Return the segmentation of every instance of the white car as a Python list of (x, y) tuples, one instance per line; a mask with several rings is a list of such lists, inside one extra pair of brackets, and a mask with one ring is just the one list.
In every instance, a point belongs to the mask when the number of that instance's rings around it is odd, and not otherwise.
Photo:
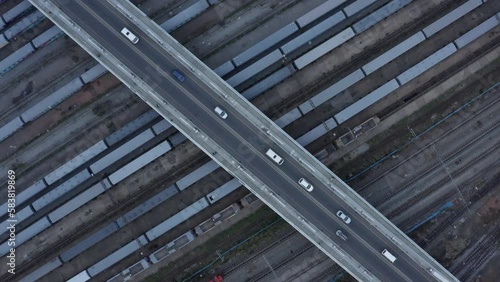
[(338, 217), (343, 220), (346, 224), (349, 224), (351, 221), (350, 217), (349, 217), (344, 213), (340, 210), (336, 213), (337, 217)]
[(139, 40), (140, 39), (129, 30), (125, 27), (120, 32), (126, 37), (134, 44), (136, 44)]
[(223, 119), (226, 119), (228, 115), (227, 114), (226, 112), (219, 107), (217, 107), (219, 106), (215, 107), (214, 111)]
[(341, 230), (337, 230), (335, 234), (340, 238), (345, 241), (347, 241), (347, 237)]
[(306, 191), (311, 192), (313, 191), (313, 186), (303, 178), (300, 178), (298, 182)]

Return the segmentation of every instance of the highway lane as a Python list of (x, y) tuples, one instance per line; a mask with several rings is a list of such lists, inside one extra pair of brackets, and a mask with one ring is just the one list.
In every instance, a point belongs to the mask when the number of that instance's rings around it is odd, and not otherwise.
[[(383, 281), (430, 281), (428, 274), (412, 264), (406, 256), (397, 252), (393, 244), (372, 229), (366, 221), (332, 193), (329, 188), (323, 186), (308, 173), (303, 171), (300, 164), (294, 160), (259, 129), (247, 124), (244, 118), (221, 98), (198, 80), (186, 69), (178, 64), (175, 59), (160, 49), (156, 43), (140, 31), (121, 14), (104, 1), (85, 1), (85, 5), (77, 1), (64, 1), (60, 6), (77, 24), (81, 26), (109, 50), (138, 76), (151, 83), (154, 88), (168, 103), (173, 105), (184, 115), (194, 121), (205, 121), (197, 124), (199, 129), (221, 145), (247, 169), (267, 183), (270, 188), (295, 208), (309, 220), (337, 242), (357, 260)], [(286, 159), (282, 166), (278, 166), (265, 156), (265, 151), (269, 146)], [(137, 45), (133, 45), (124, 37), (119, 32), (125, 25), (141, 38)], [(303, 176), (315, 185), (315, 190), (310, 194), (297, 185), (297, 180)], [(339, 209), (343, 210), (353, 218), (351, 225), (345, 225), (333, 214)], [(386, 247), (399, 258), (394, 265), (384, 259), (380, 253)], [(216, 105), (220, 105), (228, 112), (229, 118), (223, 121), (212, 111)], [(333, 235), (338, 228), (345, 229), (350, 238), (346, 244)], [(188, 79), (183, 83), (179, 83), (171, 74), (172, 69), (180, 69)], [(404, 271), (408, 277), (397, 271), (395, 266)]]

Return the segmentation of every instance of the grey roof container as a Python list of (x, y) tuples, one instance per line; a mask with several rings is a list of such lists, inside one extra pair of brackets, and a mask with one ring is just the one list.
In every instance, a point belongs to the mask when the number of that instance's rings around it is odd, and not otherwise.
[(4, 35), (9, 41), (24, 32), (30, 29), (35, 25), (46, 18), (44, 14), (37, 10), (25, 17), (20, 21), (15, 24), (6, 30), (5, 29)]
[(46, 183), (50, 185), (61, 179), (99, 154), (103, 152), (108, 148), (104, 141), (100, 141), (84, 151), (80, 154), (64, 164), (44, 177)]
[(0, 142), (7, 138), (18, 130), (22, 127), (24, 123), (23, 122), (20, 118), (21, 117), (16, 117), (8, 123), (2, 127), (0, 129)]
[(345, 0), (329, 0), (315, 8), (304, 15), (298, 18), (296, 21), (300, 28), (302, 28), (307, 25), (334, 9), (343, 3), (347, 1)]
[(90, 166), (91, 171), (95, 174), (100, 172), (119, 160), (144, 144), (155, 136), (151, 129), (147, 129), (147, 130), (143, 132), (114, 150), (108, 154), (104, 156)]
[(140, 128), (153, 120), (160, 116), (155, 110), (151, 109), (126, 125), (110, 135), (105, 140), (108, 146), (112, 146), (126, 137)]
[(366, 75), (369, 75), (393, 60), (409, 50), (425, 40), (426, 38), (424, 34), (420, 31), (415, 34), (384, 53), (379, 56), (362, 67), (362, 68)]
[(307, 44), (312, 40), (319, 36), (342, 21), (346, 18), (342, 11), (340, 11), (335, 14), (324, 20), (308, 30), (292, 39), (282, 46), (280, 48), (284, 54), (288, 54)]
[(132, 241), (116, 251), (106, 257), (87, 269), (89, 276), (93, 277), (102, 272), (116, 263), (128, 256), (141, 247), (140, 243), (144, 241), (144, 236), (140, 236), (140, 237)]
[(61, 253), (60, 256), (63, 262), (67, 262), (80, 254), (98, 242), (116, 232), (119, 228), (115, 222), (112, 222), (99, 230), (93, 233), (89, 236), (79, 242), (67, 250)]
[(70, 200), (55, 210), (51, 212), (48, 216), (51, 222), (54, 223), (58, 221), (77, 209), (84, 205), (96, 197), (105, 192), (105, 190), (102, 184), (99, 182), (86, 190), (80, 194)]
[[(27, 200), (34, 195), (38, 193), (47, 187), (43, 181), (44, 180), (41, 180), (37, 181), (32, 185), (28, 188), (16, 195), (16, 206), (18, 206), (25, 202)], [(7, 214), (7, 202), (5, 202), (0, 208), (0, 217), (6, 214)], [(19, 216), (19, 212), (18, 211), (17, 216)]]
[(170, 128), (173, 126), (166, 120), (164, 119), (154, 125), (153, 126), (152, 128), (155, 134), (158, 135)]
[(242, 186), (242, 185), (236, 177), (228, 182), (220, 186), (220, 187), (209, 193), (206, 196), (209, 202), (212, 204), (216, 202), (233, 191)]
[(95, 80), (104, 74), (108, 72), (108, 71), (105, 67), (100, 64), (98, 64), (93, 67), (81, 75), (81, 78), (85, 84), (86, 84)]
[(364, 78), (365, 76), (362, 71), (359, 69), (352, 73), (332, 85), (299, 106), (300, 111), (305, 115), (313, 109), (321, 105), (347, 89)]
[(429, 69), (445, 59), (450, 56), (458, 50), (452, 42), (423, 60), (414, 66), (410, 68), (398, 76), (397, 75), (397, 79), (401, 85), (408, 83), (410, 81)]
[(3, 14), (2, 17), (5, 22), (8, 23), (20, 16), (36, 8), (27, 0), (23, 0), (22, 2)]
[(43, 196), (33, 202), (32, 205), (35, 210), (38, 211), (42, 208), (57, 200), (62, 196), (76, 187), (91, 177), (87, 169), (85, 169), (80, 172), (69, 179)]
[(348, 18), (349, 17), (355, 14), (364, 9), (373, 3), (377, 1), (375, 0), (359, 0), (349, 5), (343, 9)]
[(199, 1), (182, 11), (160, 25), (165, 31), (170, 32), (174, 30), (178, 27), (186, 23), (207, 9), (209, 5), (206, 0), (199, 0)]
[[(15, 220), (17, 220), (18, 221), (14, 224), (19, 224), (27, 218), (34, 214), (33, 211), (30, 206), (26, 206), (26, 207), (16, 212), (15, 216)], [(2, 235), (8, 231), (7, 228), (12, 222), (8, 222), (9, 218), (8, 218), (0, 224), (0, 235)], [(6, 214), (7, 212), (7, 208), (5, 208)]]
[(320, 137), (336, 127), (337, 125), (334, 119), (332, 118), (331, 118), (312, 129), (311, 130), (295, 140), (301, 145), (306, 146)]
[(282, 116), (278, 119), (274, 121), (280, 128), (283, 128), (294, 121), (301, 117), (302, 115), (298, 108), (294, 108), (294, 109), (290, 111), (286, 114)]
[(206, 199), (203, 197), (176, 214), (164, 221), (155, 227), (146, 232), (146, 237), (151, 241), (159, 237), (199, 212), (204, 209), (209, 205)]
[(232, 86), (235, 87), (241, 84), (272, 65), (277, 62), (283, 59), (283, 56), (279, 50), (275, 50), (252, 64), (226, 80), (227, 83)]
[[(20, 232), (16, 234), (16, 248), (18, 248), (25, 242), (31, 239), (46, 229), (51, 225), (49, 221), (46, 217), (43, 217), (43, 218), (34, 223)], [(8, 253), (8, 252), (11, 247), (11, 246), (6, 245), (9, 243), (6, 241), (0, 247), (0, 256), (3, 256)]]
[(179, 144), (189, 139), (180, 132), (176, 132), (176, 133), (169, 137), (168, 139), (173, 147), (175, 147)]
[(233, 65), (232, 61), (228, 61), (213, 70), (215, 73), (221, 77), (222, 77), (230, 72), (235, 69), (234, 65)]
[[(11, 54), (1, 61), (0, 62), (0, 76), (7, 72), (14, 67), (33, 52), (34, 52), (35, 49), (33, 47), (31, 43), (28, 43)], [(27, 121), (23, 119), (26, 123)]]
[(134, 208), (117, 219), (116, 222), (120, 228), (124, 227), (124, 226), (143, 215), (148, 212), (174, 195), (178, 193), (178, 191), (173, 184), (164, 190), (155, 195)]
[(22, 278), (19, 282), (31, 282), (36, 281), (46, 275), (50, 272), (62, 265), (61, 260), (57, 257), (56, 257), (44, 265), (38, 268), (26, 276)]
[(72, 95), (80, 89), (83, 85), (82, 80), (78, 77), (68, 83), (50, 95), (28, 110), (21, 115), (21, 118), (26, 122), (31, 121), (48, 111), (58, 104), (63, 101), (68, 97)]
[(386, 5), (375, 11), (371, 13), (361, 20), (356, 23), (352, 26), (355, 31), (358, 34), (366, 30), (384, 19), (403, 8), (405, 6), (412, 2), (414, 0), (393, 0)]
[(441, 30), (454, 22), (476, 8), (483, 4), (481, 0), (470, 0), (453, 10), (449, 13), (439, 19), (423, 29), (422, 31), (426, 36), (428, 38)]
[(169, 151), (171, 147), (168, 142), (168, 141), (164, 141), (148, 151), (113, 173), (109, 177), (110, 182), (115, 185), (121, 181), (134, 173), (156, 159)]
[(296, 70), (291, 66), (286, 66), (273, 73), (267, 77), (251, 87), (241, 93), (248, 101), (254, 98), (273, 87), (292, 75)]
[(299, 70), (302, 69), (313, 62), (317, 60), (321, 57), (355, 36), (355, 34), (352, 28), (347, 28), (318, 46), (303, 55), (295, 60), (294, 64)]
[(179, 189), (181, 191), (185, 189), (209, 174), (215, 170), (220, 167), (215, 161), (212, 160), (197, 169), (183, 177), (183, 178), (177, 181), (176, 184)]
[(232, 60), (236, 67), (238, 67), (254, 58), (265, 51), (294, 33), (299, 29), (295, 23), (296, 22), (292, 22), (279, 30), (270, 35), (251, 47), (247, 49), (232, 59)]
[(460, 49), (464, 47), (468, 44), (497, 26), (500, 22), (500, 13), (499, 13), (485, 21), (468, 32), (464, 34), (454, 41), (457, 47)]
[(347, 120), (378, 101), (386, 96), (399, 87), (399, 85), (395, 79), (393, 79), (386, 83), (359, 100), (354, 103), (335, 115), (335, 118), (338, 124), (341, 124)]
[(33, 39), (32, 42), (35, 48), (37, 49), (46, 45), (59, 37), (65, 33), (58, 27), (56, 26), (51, 27), (51, 28), (44, 32), (40, 35)]

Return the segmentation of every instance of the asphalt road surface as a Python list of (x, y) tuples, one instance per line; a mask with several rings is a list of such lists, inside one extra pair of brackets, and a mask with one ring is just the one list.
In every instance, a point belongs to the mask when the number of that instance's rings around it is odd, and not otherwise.
[[(429, 281), (434, 280), (427, 272), (396, 248), (393, 243), (382, 235), (330, 190), (302, 168), (301, 164), (296, 161), (268, 137), (258, 128), (248, 123), (244, 117), (229, 105), (187, 69), (183, 66), (123, 15), (106, 1), (98, 0), (76, 1), (72, 0), (53, 1), (71, 18), (139, 77), (147, 83), (166, 101), (197, 125), (198, 129), (216, 142), (241, 163), (243, 167), (266, 183), (268, 187), (298, 211), (310, 222), (329, 236), (346, 252), (382, 281)], [(264, 154), (269, 147), (285, 159), (280, 167)], [(141, 39), (134, 45), (120, 32), (125, 26)], [(297, 182), (302, 176), (315, 186), (311, 193), (304, 190)], [(384, 249), (390, 250), (397, 258), (394, 264), (385, 259), (380, 252)], [(352, 218), (351, 224), (346, 224), (334, 214), (339, 210), (343, 211)], [(224, 120), (213, 111), (217, 105), (227, 112), (228, 117)], [(179, 70), (187, 79), (181, 83), (172, 73), (174, 69)], [(348, 236), (347, 241), (343, 241), (334, 234), (339, 228)]]

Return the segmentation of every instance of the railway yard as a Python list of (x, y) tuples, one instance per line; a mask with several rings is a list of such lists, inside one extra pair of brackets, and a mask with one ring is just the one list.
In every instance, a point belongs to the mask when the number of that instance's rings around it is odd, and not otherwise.
[[(500, 98), (500, 2), (491, 0), (139, 0), (131, 1), (313, 154), (461, 281), (498, 281), (500, 223), (500, 152), (499, 148)], [(227, 281), (353, 281), (342, 269), (259, 200), (125, 86), (25, 0), (0, 0), (0, 161), (2, 186), (0, 196), (0, 281), (207, 281), (219, 273)], [(7, 220), (8, 170), (15, 171), (16, 215), (15, 275), (10, 274)]]

